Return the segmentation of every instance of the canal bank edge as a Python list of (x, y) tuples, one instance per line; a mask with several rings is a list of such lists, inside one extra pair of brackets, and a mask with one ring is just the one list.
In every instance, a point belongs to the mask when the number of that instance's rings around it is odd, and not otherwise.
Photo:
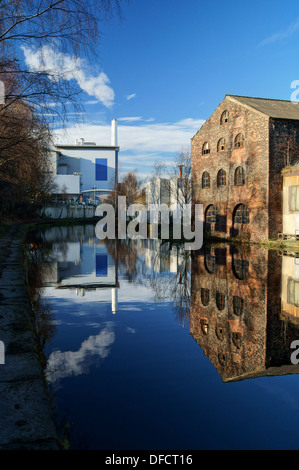
[(19, 226), (11, 226), (0, 239), (0, 340), (5, 344), (5, 364), (0, 364), (0, 414), (1, 418), (0, 437), (0, 450), (56, 450), (63, 449), (53, 419), (51, 398), (48, 392), (47, 386), (39, 357), (39, 351), (34, 332), (34, 317), (27, 293), (23, 270), (23, 242), (25, 231)]

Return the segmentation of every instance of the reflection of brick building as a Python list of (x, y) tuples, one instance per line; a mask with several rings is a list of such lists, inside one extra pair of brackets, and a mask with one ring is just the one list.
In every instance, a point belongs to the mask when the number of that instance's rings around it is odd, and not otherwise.
[(280, 316), (281, 308), (280, 288), (281, 272), (281, 258), (274, 254), (256, 246), (251, 246), (249, 253), (240, 253), (236, 248), (224, 246), (214, 246), (210, 248), (204, 248), (200, 254), (192, 256), (192, 279), (190, 321), (190, 332), (221, 376), (224, 381), (267, 375), (276, 375), (288, 373), (299, 373), (298, 367), (290, 364), (290, 345), (293, 340), (299, 338), (299, 328), (293, 322), (289, 322)]
[(299, 161), (299, 107), (287, 101), (243, 97), (227, 95), (214, 112), (192, 139), (192, 169), (194, 193), (194, 202), (204, 204), (205, 224), (206, 230), (225, 237), (237, 235), (244, 232), (254, 240), (272, 238), (282, 231), (282, 211), (281, 204), (282, 182), (281, 170), (287, 164), (293, 164)]

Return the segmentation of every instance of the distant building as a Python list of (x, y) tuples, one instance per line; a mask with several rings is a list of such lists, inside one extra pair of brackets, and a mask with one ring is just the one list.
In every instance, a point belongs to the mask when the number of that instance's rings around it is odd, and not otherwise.
[(75, 145), (62, 144), (56, 145), (52, 153), (53, 155), (51, 170), (54, 176), (54, 183), (56, 187), (53, 192), (71, 199), (91, 200), (96, 202), (111, 192), (115, 184), (118, 180), (118, 159), (119, 147), (117, 143), (117, 123), (114, 118), (111, 125), (111, 146), (100, 146), (92, 142), (86, 142), (83, 138), (75, 140)]
[(164, 178), (158, 178), (145, 183), (145, 189), (146, 205), (147, 209), (150, 209), (150, 205), (159, 205), (166, 204), (173, 211), (180, 202), (181, 198), (179, 197), (180, 193), (179, 184), (179, 178), (172, 178), (168, 179)]
[(299, 162), (299, 105), (289, 101), (226, 95), (224, 99), (191, 140), (192, 177), (193, 183), (193, 203), (203, 204), (204, 214), (204, 230), (224, 238), (243, 234), (254, 241), (277, 237), (282, 231), (282, 169), (287, 165), (293, 165)]

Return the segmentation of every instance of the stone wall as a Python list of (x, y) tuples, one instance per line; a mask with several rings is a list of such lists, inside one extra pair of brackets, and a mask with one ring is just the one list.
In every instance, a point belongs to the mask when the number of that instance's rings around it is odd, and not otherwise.
[[(205, 228), (212, 233), (226, 237), (237, 235), (242, 232), (247, 232), (253, 241), (268, 238), (268, 149), (269, 145), (268, 118), (262, 114), (254, 111), (242, 105), (225, 98), (215, 111), (193, 138), (191, 143), (192, 155), (192, 169), (194, 202), (204, 204), (204, 214), (209, 204), (214, 204), (217, 208), (219, 222)], [(242, 203), (248, 207), (250, 215), (248, 226), (238, 226), (233, 224), (233, 215), (236, 207)], [(245, 176), (245, 185), (236, 186), (234, 180), (236, 168), (240, 166), (243, 168)], [(226, 173), (226, 186), (217, 187), (217, 174), (222, 168)], [(202, 176), (205, 171), (209, 172), (211, 184), (210, 188), (202, 189)], [(244, 137), (244, 145), (239, 148), (234, 148), (234, 139), (241, 132)], [(220, 125), (221, 115), (226, 109), (229, 113), (229, 121)], [(217, 150), (217, 144), (221, 138), (225, 138), (225, 150)], [(203, 155), (202, 150), (204, 142), (209, 142), (210, 153)]]

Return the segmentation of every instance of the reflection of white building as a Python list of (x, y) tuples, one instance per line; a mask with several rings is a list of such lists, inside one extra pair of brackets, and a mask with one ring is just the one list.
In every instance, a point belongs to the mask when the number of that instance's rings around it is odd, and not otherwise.
[(70, 197), (77, 198), (80, 194), (82, 199), (91, 198), (89, 199), (96, 200), (110, 192), (118, 179), (118, 158), (119, 148), (117, 142), (117, 124), (115, 118), (111, 125), (111, 145), (99, 146), (92, 142), (87, 142), (82, 138), (76, 140), (74, 145), (57, 144), (52, 152), (53, 158), (50, 170), (54, 177), (54, 183), (56, 187), (53, 192), (57, 194), (64, 194)]
[(75, 289), (77, 295), (84, 296), (87, 290), (102, 289), (106, 288), (111, 289), (111, 303), (112, 313), (117, 313), (118, 309), (118, 278), (116, 258), (107, 252), (105, 244), (94, 240), (65, 242), (56, 240), (52, 243), (51, 264), (44, 270), (43, 277), (43, 284), (47, 286), (54, 286), (59, 289)]
[(149, 268), (158, 273), (166, 272), (170, 272), (175, 274), (180, 271), (184, 263), (184, 259), (178, 247), (174, 245), (170, 251), (169, 243), (164, 243), (159, 239), (149, 239), (144, 241), (144, 249), (145, 265)]
[(295, 322), (299, 322), (299, 257), (291, 256), (282, 256), (282, 266), (281, 289), (282, 314)]

